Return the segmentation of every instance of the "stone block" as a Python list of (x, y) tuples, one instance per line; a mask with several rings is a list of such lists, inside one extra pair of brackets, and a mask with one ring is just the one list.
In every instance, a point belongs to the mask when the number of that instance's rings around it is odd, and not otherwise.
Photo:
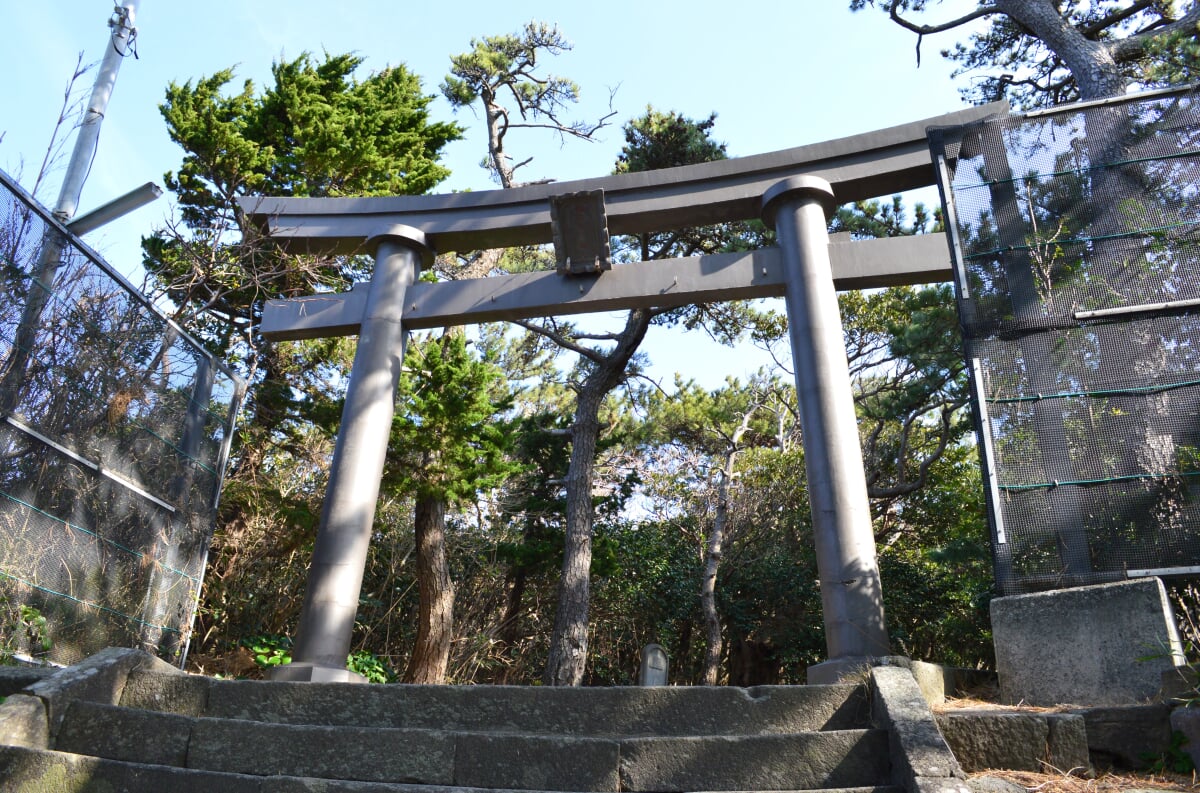
[(1046, 761), (1050, 769), (1063, 773), (1069, 773), (1079, 776), (1090, 776), (1094, 773), (1090, 761), (1085, 720), (1077, 714), (1057, 713), (1049, 713), (1044, 715), (1049, 729), (1047, 740), (1047, 754)]
[(54, 743), (54, 748), (59, 751), (132, 762), (183, 767), (186, 763), (191, 728), (194, 720), (186, 716), (130, 709), (80, 700), (72, 703), (67, 710)]
[(464, 686), (309, 684), (274, 682), (267, 686), (257, 681), (212, 681), (208, 696), (206, 716), (285, 723), (455, 730), (467, 732), (500, 731), (515, 733), (606, 737), (616, 735), (676, 735), (793, 733), (811, 730), (862, 728), (869, 722), (864, 688), (851, 686), (655, 687), (574, 688), (570, 687)]
[(781, 736), (635, 738), (620, 742), (620, 787), (621, 791), (738, 790), (795, 790), (828, 788), (871, 787), (888, 783), (890, 767), (887, 748), (887, 734), (881, 730), (861, 730)]
[(911, 661), (911, 671), (926, 700), (931, 707), (945, 703), (947, 698), (973, 695), (983, 699), (994, 698), (997, 687), (996, 674), (989, 670), (983, 670), (960, 668), (918, 661)]
[(1184, 703), (1195, 701), (1200, 703), (1200, 665), (1193, 665), (1181, 666), (1163, 672), (1161, 699), (1168, 702), (1174, 701)]
[(1091, 760), (1098, 770), (1106, 770), (1113, 767), (1123, 770), (1135, 770), (1145, 768), (1168, 749), (1171, 740), (1170, 707), (1162, 704), (1126, 706), (1081, 709), (1073, 711), (1084, 719)]
[(945, 702), (947, 696), (953, 696), (955, 691), (955, 678), (953, 670), (946, 666), (918, 661), (913, 661), (911, 665), (911, 672), (927, 703), (931, 706), (939, 705)]
[(56, 734), (66, 709), (74, 700), (84, 700), (114, 705), (118, 703), (128, 677), (134, 670), (143, 669), (164, 672), (182, 673), (153, 656), (139, 650), (120, 648), (107, 648), (75, 665), (59, 670), (54, 674), (28, 687), (25, 692), (39, 698), (46, 704), (51, 738)]
[(1163, 671), (1181, 664), (1180, 644), (1174, 618), (1161, 581), (1153, 578), (994, 599), (991, 604), (991, 616), (1002, 702), (1048, 706), (1061, 704), (1104, 705), (1134, 704), (1158, 695)]
[(62, 793), (66, 791), (83, 791), (87, 793), (115, 793), (119, 791), (169, 791), (173, 793), (260, 793), (260, 780), (256, 777), (204, 772), (163, 766), (144, 765), (28, 748), (0, 746), (0, 793)]
[(569, 791), (618, 791), (620, 747), (616, 741), (607, 739), (519, 735), (462, 734), (457, 737), (454, 764), (453, 784), (466, 787)]
[(28, 686), (52, 675), (57, 669), (48, 667), (0, 666), (0, 697), (6, 697), (17, 693)]
[(1171, 714), (1169, 723), (1173, 731), (1180, 733), (1184, 736), (1185, 742), (1181, 748), (1188, 753), (1192, 760), (1195, 768), (1200, 769), (1200, 707), (1175, 708)]
[(1039, 714), (990, 711), (958, 711), (939, 715), (937, 721), (942, 733), (958, 761), (966, 772), (975, 772), (993, 769), (1019, 770), (1041, 772), (1047, 755), (1049, 729), (1046, 719)]
[(242, 774), (302, 776), (345, 780), (407, 782), (431, 785), (450, 785), (455, 756), (453, 735), (434, 731), (266, 724), (222, 719), (201, 718), (194, 721), (186, 762), (189, 767)]
[(41, 749), (47, 749), (49, 745), (49, 736), (47, 716), (45, 706), (41, 700), (31, 696), (17, 694), (8, 697), (0, 706), (0, 744)]
[(873, 722), (878, 726), (890, 730), (890, 753), (894, 779), (911, 789), (922, 779), (947, 779), (963, 777), (962, 770), (934, 721), (932, 712), (910, 670), (897, 667), (876, 667), (871, 673), (874, 691), (873, 706)]
[(177, 673), (171, 674), (135, 672), (129, 676), (119, 702), (124, 707), (172, 713), (188, 716), (207, 716), (208, 691), (213, 680), (207, 677)]

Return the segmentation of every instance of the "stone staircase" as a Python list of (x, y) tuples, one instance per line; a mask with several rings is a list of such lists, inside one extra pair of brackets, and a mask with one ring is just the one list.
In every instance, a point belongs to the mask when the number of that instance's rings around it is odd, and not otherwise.
[(0, 791), (215, 791), (219, 793), (470, 793), (487, 790), (566, 791), (671, 791), (832, 790), (880, 793), (966, 791), (961, 772), (946, 746), (908, 669), (877, 667), (858, 685), (733, 688), (594, 688), (381, 686), (216, 680), (187, 675), (139, 651), (110, 649), (10, 694), (0, 707)]

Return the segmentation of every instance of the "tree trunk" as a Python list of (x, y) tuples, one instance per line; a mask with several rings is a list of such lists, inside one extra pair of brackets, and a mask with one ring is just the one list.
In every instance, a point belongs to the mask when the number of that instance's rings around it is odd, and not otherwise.
[(738, 449), (736, 445), (732, 445), (727, 449), (724, 467), (720, 473), (716, 511), (708, 539), (701, 588), (701, 605), (706, 627), (706, 641), (703, 676), (703, 685), (717, 685), (722, 648), (722, 636), (720, 620), (716, 605), (715, 594), (717, 576), (722, 553), (724, 534), (728, 518), (728, 509), (731, 485)]
[(593, 526), (592, 495), (595, 453), (599, 430), (598, 414), (605, 392), (585, 386), (578, 397), (566, 489), (567, 508), (563, 566), (559, 587), (559, 596), (544, 682), (548, 685), (581, 685), (586, 662), (590, 583), (591, 543)]
[(418, 498), (415, 507), (415, 532), (419, 602), (419, 620), (418, 633), (412, 656), (403, 677), (406, 683), (435, 684), (444, 683), (448, 666), (453, 626), (454, 587), (450, 576), (445, 545), (445, 502), (435, 498)]
[(566, 526), (563, 564), (558, 593), (558, 602), (544, 678), (545, 685), (581, 685), (586, 665), (593, 513), (592, 497), (596, 446), (600, 430), (599, 412), (605, 396), (621, 381), (627, 364), (644, 337), (652, 314), (646, 309), (637, 309), (629, 313), (625, 327), (618, 336), (616, 346), (600, 360), (593, 362), (593, 368), (579, 389), (572, 435), (572, 449), (568, 469), (566, 491)]
[(1108, 42), (1088, 40), (1065, 19), (1052, 0), (993, 0), (996, 7), (1030, 31), (1063, 60), (1079, 87), (1081, 100), (1087, 100), (1117, 95), (1124, 92), (1127, 82), (1116, 61)]

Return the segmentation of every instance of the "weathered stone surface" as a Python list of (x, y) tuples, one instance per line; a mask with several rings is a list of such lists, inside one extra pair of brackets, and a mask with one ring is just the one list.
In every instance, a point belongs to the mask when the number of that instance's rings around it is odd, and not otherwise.
[(130, 674), (124, 687), (119, 704), (126, 707), (174, 713), (179, 715), (196, 716), (206, 715), (208, 691), (213, 680), (204, 676), (181, 674), (177, 670), (172, 674), (136, 671)]
[(1121, 769), (1142, 769), (1169, 748), (1171, 734), (1169, 706), (1160, 704), (1082, 709), (1073, 712), (1082, 716), (1085, 722), (1088, 743), (1092, 761), (1099, 771), (1114, 766)]
[(968, 786), (973, 793), (1028, 793), (1026, 788), (1015, 783), (997, 777), (983, 776), (976, 776), (967, 781)]
[(886, 733), (880, 729), (807, 734), (791, 736), (638, 738), (620, 741), (621, 791), (729, 790), (779, 790), (862, 786), (886, 783), (889, 767)]
[(252, 777), (195, 771), (162, 766), (141, 765), (21, 747), (0, 746), (0, 793), (136, 793), (166, 791), (173, 793), (259, 793), (259, 779)]
[(1043, 761), (1047, 758), (1048, 750), (1049, 727), (1045, 718), (1038, 714), (988, 711), (961, 711), (939, 715), (937, 721), (943, 735), (963, 769), (969, 772), (997, 769), (1040, 771), (1044, 770)]
[(168, 673), (183, 674), (160, 660), (142, 651), (122, 648), (107, 648), (76, 665), (59, 670), (54, 674), (28, 687), (25, 692), (43, 700), (47, 707), (50, 732), (52, 737), (56, 734), (66, 708), (73, 700), (84, 700), (109, 704), (118, 704), (128, 676), (135, 668)]
[(17, 693), (26, 687), (52, 675), (58, 669), (43, 667), (0, 666), (0, 697), (6, 697)]
[(1159, 694), (1163, 672), (1181, 663), (1180, 644), (1174, 618), (1161, 581), (1153, 578), (994, 599), (990, 606), (1002, 702), (1048, 706), (1071, 703), (1113, 705), (1140, 703)]
[(851, 686), (676, 687), (587, 689), (563, 687), (474, 686), (357, 686), (346, 684), (259, 683), (252, 681), (213, 681), (209, 692), (206, 716), (300, 724), (345, 725), (588, 736), (641, 735), (773, 734), (825, 729), (852, 729), (866, 726), (869, 710), (862, 690)]
[(1045, 715), (1049, 729), (1046, 762), (1051, 770), (1075, 775), (1090, 776), (1093, 772), (1089, 755), (1086, 726), (1082, 717), (1076, 714), (1058, 713), (1049, 713)]
[(131, 709), (79, 700), (71, 704), (65, 714), (53, 747), (59, 751), (125, 761), (160, 765), (185, 766), (191, 729), (194, 719), (184, 716)]
[(49, 735), (46, 708), (40, 699), (25, 695), (15, 694), (8, 697), (0, 706), (0, 744), (42, 749), (49, 748)]
[(890, 730), (890, 751), (894, 779), (911, 790), (921, 778), (939, 779), (962, 778), (962, 770), (936, 725), (931, 711), (910, 671), (895, 667), (878, 667), (872, 670), (872, 678), (875, 695), (873, 699), (873, 721), (876, 725)]
[(1194, 766), (1200, 770), (1200, 707), (1175, 708), (1170, 715), (1170, 727), (1184, 736), (1186, 741), (1182, 747), (1192, 759)]
[(926, 778), (917, 778), (909, 793), (972, 793), (972, 790), (966, 780), (949, 778)]
[(995, 673), (991, 671), (953, 667), (913, 660), (910, 667), (914, 678), (930, 707), (944, 703), (947, 698), (973, 694), (977, 695), (982, 694), (981, 698), (988, 698), (995, 695), (998, 685)]
[(193, 725), (187, 759), (188, 767), (246, 774), (302, 776), (350, 780), (405, 782), (446, 785), (452, 783), (451, 775), (454, 765), (454, 740), (449, 734), (435, 731), (267, 724), (207, 718), (200, 718)]
[(944, 703), (947, 695), (953, 695), (955, 683), (953, 670), (945, 666), (918, 661), (913, 661), (911, 665), (911, 672), (927, 703), (932, 706)]
[(618, 789), (619, 744), (615, 740), (545, 736), (466, 734), (457, 737), (452, 784), (470, 787), (495, 787), (540, 790), (579, 791), (610, 791)]
[(1180, 666), (1164, 672), (1162, 676), (1162, 686), (1161, 699), (1168, 702), (1173, 700), (1184, 702), (1200, 699), (1200, 665), (1193, 664), (1186, 666)]

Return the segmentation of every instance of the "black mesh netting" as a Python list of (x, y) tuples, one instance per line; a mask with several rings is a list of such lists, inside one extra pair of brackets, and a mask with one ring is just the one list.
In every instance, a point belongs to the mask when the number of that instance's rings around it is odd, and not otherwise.
[(233, 418), (242, 388), (240, 381), (164, 317), (87, 248), (79, 245), (5, 175), (0, 174), (0, 652), (41, 656), (56, 663), (71, 664), (106, 646), (139, 646), (177, 661), (184, 650), (199, 590)]
[(992, 516), (998, 581), (1005, 593), (1096, 583), (1157, 570), (1166, 575), (1200, 574), (1200, 105), (1189, 92), (1176, 92), (987, 121), (931, 134), (934, 155), (954, 165), (942, 187), (954, 238), (956, 277), (967, 355), (972, 368)]

